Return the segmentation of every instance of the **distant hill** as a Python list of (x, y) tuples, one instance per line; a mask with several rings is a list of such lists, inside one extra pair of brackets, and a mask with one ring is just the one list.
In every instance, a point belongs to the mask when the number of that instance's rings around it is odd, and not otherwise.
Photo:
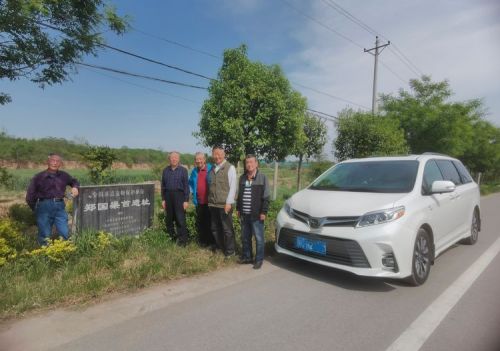
[[(0, 132), (0, 160), (3, 160), (19, 164), (30, 162), (31, 163), (45, 163), (47, 159), (48, 154), (55, 152), (59, 153), (67, 161), (72, 161), (79, 162), (83, 161), (81, 154), (88, 148), (89, 144), (70, 141), (63, 138), (56, 138), (52, 137), (37, 139), (18, 138), (13, 136), (8, 135), (4, 132)], [(113, 149), (117, 157), (117, 162), (121, 162), (129, 166), (136, 164), (153, 164), (166, 163), (166, 159), (168, 152), (152, 149), (143, 149), (122, 147)], [(194, 158), (194, 154), (181, 154), (181, 163), (188, 165), (193, 164)]]

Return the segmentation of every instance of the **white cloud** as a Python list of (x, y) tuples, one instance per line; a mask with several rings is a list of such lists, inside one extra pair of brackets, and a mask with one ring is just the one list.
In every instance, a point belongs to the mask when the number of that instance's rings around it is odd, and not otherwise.
[[(500, 125), (500, 103), (497, 98), (500, 94), (500, 66), (497, 61), (500, 54), (500, 22), (498, 17), (500, 5), (492, 1), (473, 2), (461, 1), (421, 1), (417, 2), (385, 0), (374, 2), (338, 2), (345, 8), (381, 33), (389, 37), (420, 70), (438, 80), (448, 79), (457, 99), (465, 100), (484, 97), (485, 105), (491, 111), (490, 120)], [(302, 49), (289, 57), (285, 65), (291, 80), (359, 103), (370, 107), (373, 69), (373, 57), (333, 33), (304, 18), (302, 23), (290, 35), (300, 42)], [(373, 45), (374, 38), (346, 19), (341, 21), (340, 15), (320, 1), (314, 1), (308, 9), (304, 3), (296, 3), (304, 12), (343, 33), (362, 45)], [(346, 104), (327, 97), (298, 88), (309, 97), (310, 105), (321, 110), (335, 113)], [(401, 87), (408, 88), (383, 66), (380, 65), (378, 91), (385, 93), (395, 92)], [(379, 55), (383, 62), (406, 80), (415, 76), (389, 49)]]

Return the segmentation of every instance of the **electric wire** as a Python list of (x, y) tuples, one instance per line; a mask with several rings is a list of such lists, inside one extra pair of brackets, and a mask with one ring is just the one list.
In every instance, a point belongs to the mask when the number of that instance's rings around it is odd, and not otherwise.
[[(324, 3), (348, 19), (352, 22), (356, 24), (369, 33), (382, 38), (389, 41), (389, 39), (385, 36), (374, 29), (360, 19), (355, 16), (350, 12), (334, 1), (332, 0), (320, 0)], [(389, 50), (404, 64), (415, 74), (419, 76), (423, 75), (422, 71), (403, 53), (401, 49), (398, 48), (396, 44), (392, 41), (391, 43), (394, 48), (389, 47)]]
[(194, 100), (177, 95), (168, 93), (166, 92), (149, 87), (139, 84), (135, 83), (104, 73), (89, 67), (83, 66), (84, 69), (92, 72), (99, 75), (104, 76), (111, 79), (119, 81), (123, 83), (147, 90), (160, 94), (168, 96), (179, 99), (196, 104), (199, 104), (199, 102)]
[(155, 77), (149, 76), (144, 75), (130, 72), (102, 66), (84, 63), (80, 62), (76, 62), (76, 64), (97, 69), (116, 73), (129, 76), (150, 80), (157, 81), (169, 84), (192, 88), (205, 90), (209, 89), (206, 87), (198, 86), (185, 83), (181, 82), (173, 81)]
[(180, 42), (169, 39), (147, 32), (134, 26), (131, 26), (131, 29), (141, 34), (173, 45), (175, 45), (191, 51), (195, 52), (217, 59), (221, 59), (221, 57), (206, 51), (194, 48), (190, 46), (180, 43)]
[(292, 82), (292, 84), (302, 88), (310, 90), (316, 93), (324, 95), (334, 99), (342, 101), (356, 106), (364, 109), (368, 110), (371, 109), (367, 107), (359, 104), (355, 102), (339, 97), (325, 92), (318, 90), (314, 88), (303, 85), (296, 82)]
[(152, 59), (121, 49), (105, 44), (98, 44), (101, 46), (115, 51), (120, 53), (140, 59), (145, 61), (163, 66), (169, 68), (180, 71), (184, 73), (188, 74), (209, 80), (214, 80), (214, 79), (204, 75), (190, 71), (185, 69)]
[(359, 48), (363, 49), (363, 46), (356, 42), (352, 39), (338, 31), (334, 29), (320, 21), (299, 9), (286, 0), (279, 0), (294, 10), (302, 16), (306, 18), (320, 26), (330, 31)]

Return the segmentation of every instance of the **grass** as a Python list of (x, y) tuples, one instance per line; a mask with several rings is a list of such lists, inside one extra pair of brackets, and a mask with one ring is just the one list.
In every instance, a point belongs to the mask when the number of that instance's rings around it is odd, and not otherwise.
[[(162, 228), (161, 214), (155, 220), (155, 226), (136, 237), (128, 236), (113, 238), (104, 246), (99, 245), (99, 234), (95, 232), (86, 232), (76, 235), (71, 239), (77, 250), (65, 261), (55, 262), (42, 256), (25, 256), (8, 262), (0, 268), (0, 319), (7, 319), (22, 315), (30, 311), (51, 307), (84, 304), (114, 293), (122, 293), (129, 292), (159, 283), (212, 271), (236, 264), (236, 257), (230, 260), (224, 260), (224, 255), (199, 247), (193, 239), (186, 247), (180, 247), (170, 240)], [(274, 239), (274, 221), (283, 201), (272, 202), (266, 225), (266, 250), (269, 255)], [(239, 222), (235, 220), (235, 228), (237, 252), (241, 251)], [(36, 236), (36, 227), (25, 228), (25, 235)], [(192, 232), (193, 222), (188, 220)]]
[[(58, 264), (44, 258), (26, 258), (13, 261), (0, 268), (0, 318), (4, 319), (22, 314), (27, 311), (54, 305), (77, 304), (87, 302), (113, 292), (126, 292), (149, 286), (155, 283), (215, 270), (233, 263), (224, 260), (223, 256), (198, 247), (194, 242), (184, 248), (180, 248), (167, 238), (166, 234), (160, 230), (149, 230), (139, 238), (127, 237), (118, 239), (105, 250), (82, 250), (66, 261)], [(92, 234), (87, 233), (75, 238), (75, 244), (80, 249), (79, 243), (88, 239)]]
[[(19, 316), (31, 311), (57, 306), (75, 305), (90, 302), (113, 293), (123, 293), (133, 291), (162, 282), (212, 271), (236, 264), (236, 259), (224, 260), (224, 256), (199, 247), (193, 240), (186, 248), (179, 247), (169, 239), (162, 227), (162, 217), (157, 194), (155, 211), (156, 215), (154, 227), (137, 237), (124, 236), (111, 240), (110, 244), (104, 248), (98, 248), (98, 232), (88, 232), (75, 235), (72, 240), (77, 249), (68, 259), (58, 263), (42, 256), (31, 257), (25, 256), (8, 262), (0, 268), (0, 320)], [(278, 201), (272, 202), (265, 226), (266, 254), (273, 252), (274, 234), (274, 220), (284, 200), (296, 191), (296, 171), (285, 167), (279, 169)], [(15, 201), (24, 198), (24, 193), (30, 179), (39, 170), (21, 169), (10, 171), (15, 175), (16, 185), (14, 190), (0, 192), (3, 198)], [(148, 170), (116, 170), (116, 177), (121, 183), (146, 181), (154, 179), (153, 172)], [(86, 170), (69, 170), (70, 174), (79, 179), (82, 185), (88, 184)], [(241, 252), (241, 246), (239, 222), (234, 219), (237, 248), (237, 253)], [(192, 206), (188, 211), (188, 227), (191, 233), (195, 233)], [(36, 227), (24, 227), (24, 235), (32, 236), (30, 242), (35, 243)], [(262, 168), (272, 185), (273, 168)], [(306, 174), (302, 183), (307, 185)]]
[(482, 196), (494, 193), (500, 192), (500, 183), (495, 183), (484, 183), (480, 185), (480, 190)]

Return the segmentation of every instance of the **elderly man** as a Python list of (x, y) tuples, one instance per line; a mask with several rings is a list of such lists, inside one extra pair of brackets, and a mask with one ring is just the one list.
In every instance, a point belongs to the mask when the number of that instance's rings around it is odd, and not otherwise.
[[(188, 236), (186, 224), (186, 220), (185, 211), (188, 205), (189, 196), (188, 175), (187, 169), (180, 165), (180, 154), (174, 151), (169, 154), (169, 165), (163, 171), (161, 183), (162, 206), (166, 213), (165, 220), (166, 227), (168, 234), (181, 246), (187, 245)], [(174, 223), (175, 221), (176, 230), (174, 230)]]
[(48, 158), (48, 169), (37, 174), (33, 177), (29, 185), (26, 196), (26, 202), (35, 213), (38, 229), (38, 241), (41, 246), (46, 245), (52, 233), (52, 228), (55, 224), (58, 234), (67, 240), (69, 235), (68, 222), (68, 217), (65, 208), (64, 198), (67, 185), (71, 187), (71, 193), (73, 197), (78, 196), (79, 190), (79, 185), (78, 181), (67, 173), (58, 169), (62, 166), (62, 159), (60, 155), (56, 154), (50, 154)]
[(221, 249), (226, 257), (232, 257), (235, 253), (235, 239), (232, 218), (233, 205), (235, 201), (237, 182), (237, 177), (235, 167), (225, 160), (225, 153), (222, 147), (217, 146), (212, 149), (212, 156), (215, 164), (209, 174), (209, 182), (208, 205), (210, 210), (211, 224), (211, 230), (216, 242), (218, 248)]
[(201, 246), (206, 247), (213, 247), (215, 244), (215, 240), (211, 232), (210, 225), (210, 214), (208, 206), (208, 175), (212, 168), (212, 164), (207, 164), (205, 154), (201, 152), (197, 152), (195, 155), (195, 167), (192, 171), (189, 180), (189, 184), (192, 195), (192, 200), (196, 210), (196, 222), (198, 233), (198, 239)]
[(245, 264), (252, 263), (252, 234), (255, 235), (256, 247), (256, 253), (255, 262), (253, 268), (260, 269), (264, 258), (264, 221), (268, 212), (270, 192), (269, 183), (267, 178), (263, 173), (258, 171), (258, 162), (256, 156), (251, 154), (246, 156), (245, 161), (245, 173), (239, 178), (239, 186), (237, 206), (237, 216), (241, 219), (242, 235), (242, 247), (243, 251), (240, 263)]

